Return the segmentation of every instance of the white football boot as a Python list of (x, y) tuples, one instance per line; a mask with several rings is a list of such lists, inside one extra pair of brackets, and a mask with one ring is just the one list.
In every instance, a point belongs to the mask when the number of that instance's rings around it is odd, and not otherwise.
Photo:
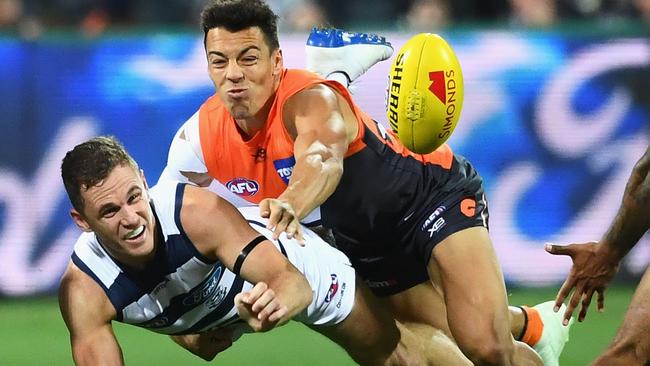
[(545, 366), (559, 366), (559, 358), (566, 343), (569, 339), (569, 331), (574, 319), (571, 318), (568, 325), (564, 326), (562, 323), (566, 306), (563, 304), (557, 313), (553, 311), (555, 301), (548, 301), (532, 307), (538, 311), (543, 322), (544, 326), (541, 338), (533, 348), (539, 354), (543, 361)]
[(327, 28), (313, 28), (306, 43), (306, 69), (329, 79), (332, 74), (341, 73), (347, 77), (348, 85), (378, 62), (391, 58), (393, 51), (392, 45), (384, 37), (374, 34), (347, 32), (339, 29)]

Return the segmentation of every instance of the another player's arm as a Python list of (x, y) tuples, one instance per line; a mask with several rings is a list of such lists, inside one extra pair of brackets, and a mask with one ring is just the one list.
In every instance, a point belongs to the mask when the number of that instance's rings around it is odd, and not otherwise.
[(645, 153), (635, 165), (626, 186), (621, 206), (612, 224), (602, 239), (601, 244), (607, 251), (611, 252), (611, 257), (620, 261), (631, 250), (650, 227), (650, 145)]
[(627, 184), (621, 205), (611, 225), (600, 241), (581, 244), (572, 244), (567, 246), (549, 245), (545, 249), (553, 254), (568, 255), (573, 259), (573, 266), (568, 276), (556, 297), (556, 309), (568, 297), (572, 289), (575, 289), (564, 315), (566, 323), (575, 309), (582, 300), (582, 308), (578, 318), (579, 322), (584, 319), (594, 293), (597, 292), (597, 306), (601, 312), (604, 308), (604, 292), (609, 283), (617, 272), (621, 261), (650, 227), (650, 145), (644, 155), (635, 165)]
[[(252, 312), (256, 319), (248, 319), (240, 313), (256, 331), (265, 331), (284, 323), (306, 308), (312, 302), (312, 291), (306, 279), (275, 247), (269, 240), (264, 239), (249, 252), (241, 264), (239, 274), (246, 280), (257, 285), (254, 289), (238, 297), (244, 304), (250, 305), (248, 312)], [(208, 258), (219, 260), (235, 273), (235, 263), (245, 247), (260, 236), (231, 204), (214, 193), (196, 187), (186, 186), (181, 213), (181, 221), (189, 238), (200, 252)]]
[(115, 309), (99, 285), (72, 263), (70, 262), (59, 287), (59, 304), (62, 315), (69, 332), (73, 358), (76, 365), (100, 366), (104, 365), (111, 366), (124, 364), (122, 353), (110, 323), (116, 316)]
[(356, 121), (352, 118), (345, 118), (343, 108), (350, 108), (345, 102), (341, 102), (337, 94), (329, 86), (317, 85), (300, 92), (290, 98), (284, 107), (283, 118), (287, 129), (294, 139), (294, 157), (296, 161), (288, 187), (277, 199), (267, 199), (259, 203), (262, 216), (269, 216), (269, 227), (274, 229), (274, 237), (278, 237), (285, 230), (289, 236), (300, 235), (298, 221), (324, 202), (335, 190), (343, 173), (343, 160), (349, 144), (357, 133)]

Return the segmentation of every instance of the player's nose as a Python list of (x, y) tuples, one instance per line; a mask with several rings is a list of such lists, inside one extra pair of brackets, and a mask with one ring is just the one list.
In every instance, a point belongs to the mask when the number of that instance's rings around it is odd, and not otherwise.
[(242, 68), (239, 66), (237, 62), (229, 62), (227, 67), (226, 68), (226, 78), (232, 82), (236, 83), (237, 82), (243, 79), (243, 77), (244, 77)]
[(127, 207), (123, 210), (123, 214), (121, 218), (121, 223), (124, 227), (128, 227), (129, 228), (137, 226), (140, 222), (140, 217), (138, 213), (136, 208), (132, 207)]

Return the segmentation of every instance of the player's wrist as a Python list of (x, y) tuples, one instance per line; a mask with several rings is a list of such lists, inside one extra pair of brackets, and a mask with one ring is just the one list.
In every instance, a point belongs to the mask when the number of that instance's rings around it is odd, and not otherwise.
[(620, 247), (614, 244), (614, 242), (607, 240), (601, 240), (598, 244), (596, 249), (596, 253), (597, 257), (601, 259), (601, 261), (606, 263), (612, 266), (618, 266), (623, 258), (626, 256), (627, 251), (622, 251)]

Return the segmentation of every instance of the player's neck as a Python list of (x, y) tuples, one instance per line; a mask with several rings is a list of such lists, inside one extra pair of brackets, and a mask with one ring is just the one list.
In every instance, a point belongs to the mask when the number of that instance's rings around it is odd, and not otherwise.
[(258, 132), (264, 129), (269, 118), (269, 114), (272, 106), (275, 99), (275, 93), (260, 109), (256, 114), (244, 119), (235, 119), (238, 130), (244, 141), (247, 141), (254, 137)]
[(247, 141), (254, 137), (258, 132), (264, 128), (266, 121), (266, 119), (263, 120), (253, 117), (246, 119), (236, 119), (235, 121), (238, 128), (238, 131), (244, 141)]

